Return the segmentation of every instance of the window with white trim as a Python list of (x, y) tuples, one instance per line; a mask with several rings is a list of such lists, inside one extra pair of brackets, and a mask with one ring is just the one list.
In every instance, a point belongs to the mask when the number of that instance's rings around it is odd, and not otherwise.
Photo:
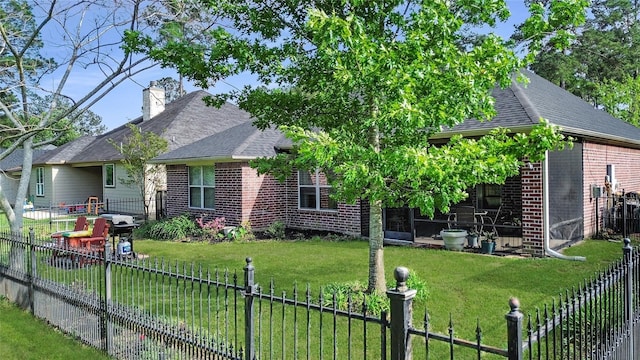
[(45, 194), (45, 182), (44, 169), (43, 167), (40, 167), (36, 168), (36, 196), (44, 196)]
[(104, 186), (107, 187), (115, 187), (115, 164), (105, 164), (104, 167)]
[(318, 170), (312, 172), (301, 170), (298, 173), (299, 201), (299, 209), (322, 210), (337, 210), (337, 202), (330, 196), (333, 191), (332, 186), (329, 185), (325, 175)]
[(190, 166), (188, 171), (189, 177), (189, 208), (214, 209), (215, 207), (215, 166)]

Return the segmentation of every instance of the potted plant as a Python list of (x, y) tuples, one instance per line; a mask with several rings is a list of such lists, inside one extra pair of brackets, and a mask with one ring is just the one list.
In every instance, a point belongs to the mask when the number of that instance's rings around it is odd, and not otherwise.
[(496, 238), (496, 234), (493, 232), (482, 232), (485, 237), (481, 242), (481, 252), (487, 254), (491, 254), (495, 251), (496, 241), (495, 243)]
[(472, 229), (468, 232), (467, 239), (467, 245), (472, 248), (476, 248), (479, 247), (478, 239), (480, 235), (478, 231), (474, 229)]
[(445, 248), (449, 250), (455, 250), (459, 251), (463, 250), (464, 246), (464, 241), (467, 235), (467, 231), (463, 229), (444, 229), (439, 233), (443, 239)]

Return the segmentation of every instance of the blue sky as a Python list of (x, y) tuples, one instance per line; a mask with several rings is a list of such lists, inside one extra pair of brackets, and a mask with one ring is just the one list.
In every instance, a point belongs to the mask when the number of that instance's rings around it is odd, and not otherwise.
[[(127, 80), (93, 106), (91, 110), (102, 117), (103, 123), (109, 130), (122, 125), (136, 118), (142, 114), (142, 90), (147, 87), (151, 81), (160, 79), (168, 76), (178, 79), (174, 70), (157, 67)], [(513, 31), (514, 25), (522, 22), (528, 15), (523, 1), (508, 1), (507, 2), (512, 14), (510, 21), (497, 27), (494, 31), (505, 37), (510, 35)], [(76, 91), (79, 96), (85, 94), (88, 86), (101, 80), (99, 74), (85, 74), (70, 80), (75, 82), (69, 85), (68, 91), (71, 96)], [(207, 90), (212, 93), (220, 93), (230, 91), (233, 87), (241, 88), (249, 81), (248, 77), (236, 76), (218, 84), (213, 88)], [(185, 83), (186, 92), (191, 92), (198, 89), (191, 84)]]

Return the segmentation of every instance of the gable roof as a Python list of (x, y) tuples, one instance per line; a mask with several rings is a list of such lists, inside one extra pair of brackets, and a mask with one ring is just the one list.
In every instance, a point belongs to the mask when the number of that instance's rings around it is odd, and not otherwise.
[(452, 133), (459, 133), (465, 135), (479, 135), (497, 127), (504, 127), (514, 131), (526, 131), (538, 123), (541, 117), (546, 119), (552, 124), (560, 126), (564, 134), (600, 141), (623, 144), (634, 146), (640, 146), (640, 129), (612, 116), (604, 111), (595, 108), (587, 102), (534, 73), (528, 70), (520, 70), (529, 80), (529, 84), (521, 84), (513, 80), (512, 85), (506, 89), (495, 89), (493, 93), (497, 115), (490, 121), (481, 122), (475, 119), (471, 119), (444, 131), (433, 137), (438, 138), (450, 137)]
[[(6, 157), (0, 161), (0, 170), (12, 172), (16, 171), (20, 171), (22, 169), (24, 153), (24, 149), (20, 148), (16, 149)], [(51, 148), (44, 149), (34, 149), (32, 154), (34, 160), (35, 159), (40, 156), (54, 150), (49, 149)], [(0, 153), (3, 149), (0, 149)]]
[(286, 137), (278, 130), (272, 129), (260, 130), (252, 124), (252, 121), (247, 121), (243, 123), (193, 143), (156, 157), (152, 162), (169, 164), (176, 163), (183, 163), (191, 161), (219, 161), (248, 160), (260, 157), (268, 157), (276, 155), (276, 144), (282, 141)]
[[(204, 91), (200, 90), (188, 94), (172, 102), (166, 106), (165, 110), (147, 121), (142, 121), (142, 115), (129, 123), (139, 127), (142, 132), (152, 132), (159, 135), (168, 141), (169, 152), (173, 150), (234, 126), (249, 121), (250, 117), (248, 113), (229, 103), (225, 103), (219, 108), (207, 106), (202, 98), (211, 95)], [(112, 139), (116, 144), (124, 141), (131, 131), (125, 124), (102, 135), (97, 136), (92, 139), (80, 138), (66, 145), (65, 152), (49, 157), (44, 157), (37, 159), (40, 164), (85, 164), (121, 160), (122, 156), (108, 140)]]
[[(446, 129), (435, 135), (432, 139), (443, 139), (459, 133), (468, 136), (482, 135), (497, 127), (503, 127), (515, 132), (526, 132), (539, 123), (541, 117), (546, 119), (552, 124), (560, 126), (565, 134), (599, 141), (640, 147), (640, 129), (614, 117), (603, 111), (595, 108), (585, 101), (528, 70), (522, 70), (523, 74), (529, 78), (529, 84), (521, 84), (514, 80), (509, 88), (504, 89), (496, 88), (493, 92), (497, 114), (492, 120), (482, 122), (475, 119), (468, 120), (450, 129)], [(158, 163), (182, 163), (191, 161), (236, 160), (276, 155), (275, 148), (291, 148), (291, 142), (279, 131), (270, 129), (262, 133), (249, 121), (191, 144), (159, 156), (151, 162)]]

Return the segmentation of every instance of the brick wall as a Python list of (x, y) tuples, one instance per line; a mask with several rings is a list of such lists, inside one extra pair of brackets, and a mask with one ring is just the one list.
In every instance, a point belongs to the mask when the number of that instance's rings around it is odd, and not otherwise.
[(286, 222), (285, 197), (285, 193), (284, 185), (278, 182), (273, 176), (265, 175), (258, 175), (256, 170), (250, 167), (247, 163), (242, 163), (242, 180), (243, 184), (242, 195), (242, 218), (250, 221), (254, 229), (264, 229), (276, 221)]
[(595, 184), (599, 186), (604, 186), (605, 178), (607, 174), (607, 165), (611, 164), (615, 166), (615, 175), (618, 182), (618, 191), (624, 192), (640, 191), (640, 150), (636, 149), (631, 149), (608, 145), (585, 142), (583, 145), (583, 162), (584, 212), (584, 221), (585, 237), (589, 237), (594, 235), (596, 231), (596, 200), (591, 198), (591, 185)]
[(526, 167), (521, 169), (521, 173), (522, 215), (523, 252), (536, 256), (544, 256), (543, 231), (543, 194), (542, 167), (542, 163), (535, 163), (532, 170)]
[(362, 232), (361, 223), (361, 209), (360, 202), (350, 205), (339, 203), (337, 211), (329, 211), (327, 210), (319, 211), (298, 209), (298, 192), (297, 173), (293, 173), (286, 182), (287, 226), (291, 228), (331, 231), (356, 236), (361, 236)]
[(253, 228), (259, 230), (265, 228), (276, 220), (285, 221), (284, 214), (284, 206), (282, 186), (277, 186), (277, 181), (270, 176), (260, 176), (245, 163), (217, 163), (215, 171), (216, 183), (215, 198), (216, 210), (192, 209), (188, 208), (188, 168), (184, 165), (172, 165), (167, 167), (167, 213), (169, 217), (177, 216), (187, 212), (197, 216), (204, 214), (206, 219), (225, 217), (227, 226), (237, 226), (246, 221), (250, 222)]
[(285, 184), (281, 184), (271, 176), (265, 175), (259, 176), (255, 170), (249, 167), (248, 163), (216, 163), (216, 174), (215, 210), (188, 209), (188, 170), (186, 165), (171, 165), (167, 167), (167, 213), (169, 217), (189, 213), (198, 216), (206, 213), (206, 219), (225, 216), (227, 225), (234, 226), (240, 225), (244, 221), (250, 221), (253, 228), (257, 230), (264, 229), (276, 221), (282, 221), (290, 228), (332, 231), (357, 236), (361, 235), (361, 210), (359, 203), (354, 205), (338, 204), (338, 211), (315, 211), (298, 209), (298, 193), (297, 174), (292, 174)]

